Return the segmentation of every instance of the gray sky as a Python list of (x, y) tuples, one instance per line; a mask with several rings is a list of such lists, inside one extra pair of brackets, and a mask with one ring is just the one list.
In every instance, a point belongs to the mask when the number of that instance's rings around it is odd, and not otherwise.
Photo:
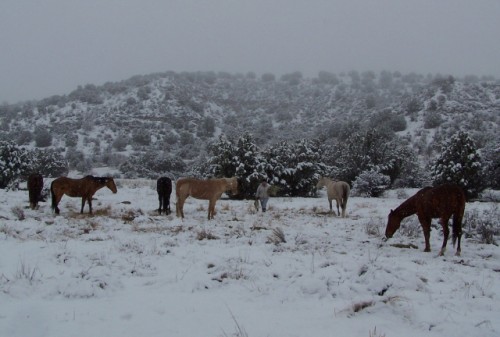
[(100, 85), (108, 81), (119, 81), (135, 75), (167, 71), (214, 71), (272, 73), (278, 75), (300, 70), (306, 77), (315, 76), (320, 69), (337, 73), (353, 70), (416, 72), (420, 74), (491, 75), (500, 78), (500, 0), (227, 0), (0, 0), (0, 104), (67, 94), (79, 85), (92, 84)]

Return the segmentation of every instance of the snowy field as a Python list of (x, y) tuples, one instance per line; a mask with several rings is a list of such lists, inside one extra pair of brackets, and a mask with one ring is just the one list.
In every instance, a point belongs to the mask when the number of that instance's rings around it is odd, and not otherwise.
[[(63, 197), (60, 216), (53, 215), (49, 202), (41, 203), (39, 210), (28, 209), (28, 191), (0, 191), (0, 336), (95, 337), (177, 336), (181, 337), (238, 336), (260, 337), (298, 336), (352, 336), (375, 337), (388, 336), (500, 336), (500, 247), (479, 242), (477, 237), (463, 236), (461, 257), (456, 257), (451, 242), (444, 257), (437, 256), (442, 240), (441, 230), (436, 227), (431, 234), (432, 253), (423, 253), (423, 236), (415, 216), (409, 219), (390, 241), (383, 242), (387, 213), (416, 191), (391, 191), (384, 199), (351, 198), (348, 203), (348, 218), (344, 219), (328, 214), (326, 197), (316, 198), (271, 198), (268, 213), (257, 213), (251, 201), (218, 200), (216, 220), (206, 221), (208, 202), (188, 198), (185, 207), (185, 219), (157, 214), (158, 201), (153, 181), (117, 180), (118, 194), (102, 188), (95, 195), (93, 216), (79, 214), (80, 199)], [(466, 214), (498, 214), (498, 203), (467, 203)]]

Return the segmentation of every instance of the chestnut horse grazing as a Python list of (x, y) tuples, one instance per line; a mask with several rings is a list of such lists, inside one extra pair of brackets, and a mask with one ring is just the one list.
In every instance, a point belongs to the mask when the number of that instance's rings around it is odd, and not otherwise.
[(82, 197), (81, 210), (82, 214), (86, 200), (89, 206), (89, 214), (92, 214), (92, 198), (96, 191), (104, 187), (108, 187), (113, 193), (117, 193), (117, 189), (113, 178), (109, 177), (96, 177), (89, 175), (79, 179), (75, 179), (64, 177), (60, 177), (54, 180), (51, 185), (52, 207), (57, 215), (60, 211), (58, 205), (63, 195), (65, 194), (71, 197)]
[(183, 208), (186, 198), (190, 196), (198, 199), (209, 200), (208, 217), (209, 220), (214, 218), (216, 201), (221, 197), (222, 193), (229, 191), (234, 194), (238, 194), (238, 182), (236, 177), (226, 178), (202, 180), (193, 178), (182, 178), (177, 180), (176, 187), (176, 197), (177, 195), (176, 212), (177, 216), (184, 218)]
[(462, 188), (456, 185), (448, 185), (448, 184), (435, 187), (425, 187), (404, 202), (397, 208), (389, 214), (385, 235), (387, 239), (392, 237), (395, 232), (400, 226), (401, 220), (416, 213), (423, 230), (425, 241), (425, 252), (431, 252), (429, 240), (430, 236), (432, 218), (439, 218), (443, 231), (443, 243), (439, 255), (442, 256), (445, 252), (449, 233), (448, 222), (451, 216), (453, 219), (452, 224), (453, 234), (452, 238), (454, 246), (458, 238), (456, 254), (458, 257), (461, 252), (462, 220), (464, 212), (466, 199), (465, 194)]
[(27, 185), (29, 193), (29, 198), (30, 208), (32, 209), (36, 209), (39, 201), (42, 201), (42, 197), (41, 194), (43, 187), (43, 179), (42, 175), (37, 173), (34, 173), (29, 175)]
[(157, 181), (157, 190), (159, 202), (159, 208), (158, 210), (160, 215), (163, 212), (168, 215), (171, 213), (170, 204), (170, 197), (172, 190), (172, 182), (170, 178), (166, 177), (160, 177)]
[(347, 201), (349, 197), (350, 191), (350, 187), (348, 183), (343, 181), (334, 181), (325, 177), (321, 177), (315, 187), (319, 189), (326, 185), (327, 190), (327, 194), (330, 208), (330, 212), (332, 212), (332, 200), (336, 199), (337, 210), (338, 216), (340, 216), (339, 205), (341, 206), (342, 212), (342, 217), (346, 218), (346, 211)]

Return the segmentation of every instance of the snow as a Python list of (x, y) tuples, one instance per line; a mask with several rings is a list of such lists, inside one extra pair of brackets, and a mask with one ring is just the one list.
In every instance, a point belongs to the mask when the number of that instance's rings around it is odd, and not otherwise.
[[(256, 213), (252, 201), (218, 200), (216, 207), (217, 213), (214, 220), (206, 221), (208, 202), (189, 198), (185, 205), (185, 219), (157, 214), (158, 204), (154, 180), (117, 180), (118, 194), (102, 189), (95, 194), (94, 215), (79, 214), (80, 199), (63, 197), (60, 205), (61, 215), (54, 216), (47, 201), (37, 210), (28, 209), (27, 191), (0, 191), (0, 336), (64, 337), (101, 336), (384, 336), (500, 336), (500, 320), (499, 246), (478, 243), (475, 239), (463, 237), (462, 256), (456, 257), (451, 243), (444, 257), (436, 256), (442, 241), (440, 230), (432, 230), (431, 239), (432, 253), (423, 253), (423, 237), (421, 231), (413, 237), (403, 235), (405, 223), (392, 239), (386, 242), (382, 241), (387, 214), (404, 200), (396, 198), (402, 191), (388, 193), (382, 199), (350, 197), (347, 207), (348, 217), (344, 219), (328, 214), (326, 195), (319, 198), (271, 198), (268, 213)], [(487, 210), (496, 207), (494, 203), (467, 203), (466, 212)], [(273, 231), (280, 228), (285, 235), (286, 243), (274, 243)], [(415, 190), (407, 190), (405, 195), (410, 196)]]

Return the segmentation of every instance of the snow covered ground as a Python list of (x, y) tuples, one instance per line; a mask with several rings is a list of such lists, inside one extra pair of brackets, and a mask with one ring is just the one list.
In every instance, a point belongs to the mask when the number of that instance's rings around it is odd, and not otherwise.
[[(268, 213), (256, 213), (251, 201), (218, 200), (216, 219), (206, 221), (208, 202), (189, 198), (185, 206), (185, 219), (156, 214), (158, 203), (153, 181), (119, 181), (117, 195), (104, 188), (95, 194), (94, 215), (79, 215), (80, 199), (64, 197), (60, 205), (61, 215), (53, 215), (49, 202), (41, 203), (39, 210), (29, 210), (27, 191), (0, 191), (0, 336), (48, 336), (52, 337), (131, 336), (274, 336), (500, 336), (500, 247), (479, 243), (475, 237), (463, 237), (461, 257), (456, 257), (451, 242), (444, 257), (437, 256), (442, 240), (440, 229), (433, 230), (431, 236), (432, 253), (423, 253), (423, 237), (415, 216), (405, 222), (394, 238), (386, 242), (382, 241), (388, 212), (415, 191), (393, 192), (380, 199), (352, 197), (348, 203), (348, 218), (344, 219), (327, 214), (327, 198), (271, 198)], [(498, 215), (498, 203), (467, 203), (466, 212), (490, 212)], [(286, 242), (278, 243), (281, 232)]]

